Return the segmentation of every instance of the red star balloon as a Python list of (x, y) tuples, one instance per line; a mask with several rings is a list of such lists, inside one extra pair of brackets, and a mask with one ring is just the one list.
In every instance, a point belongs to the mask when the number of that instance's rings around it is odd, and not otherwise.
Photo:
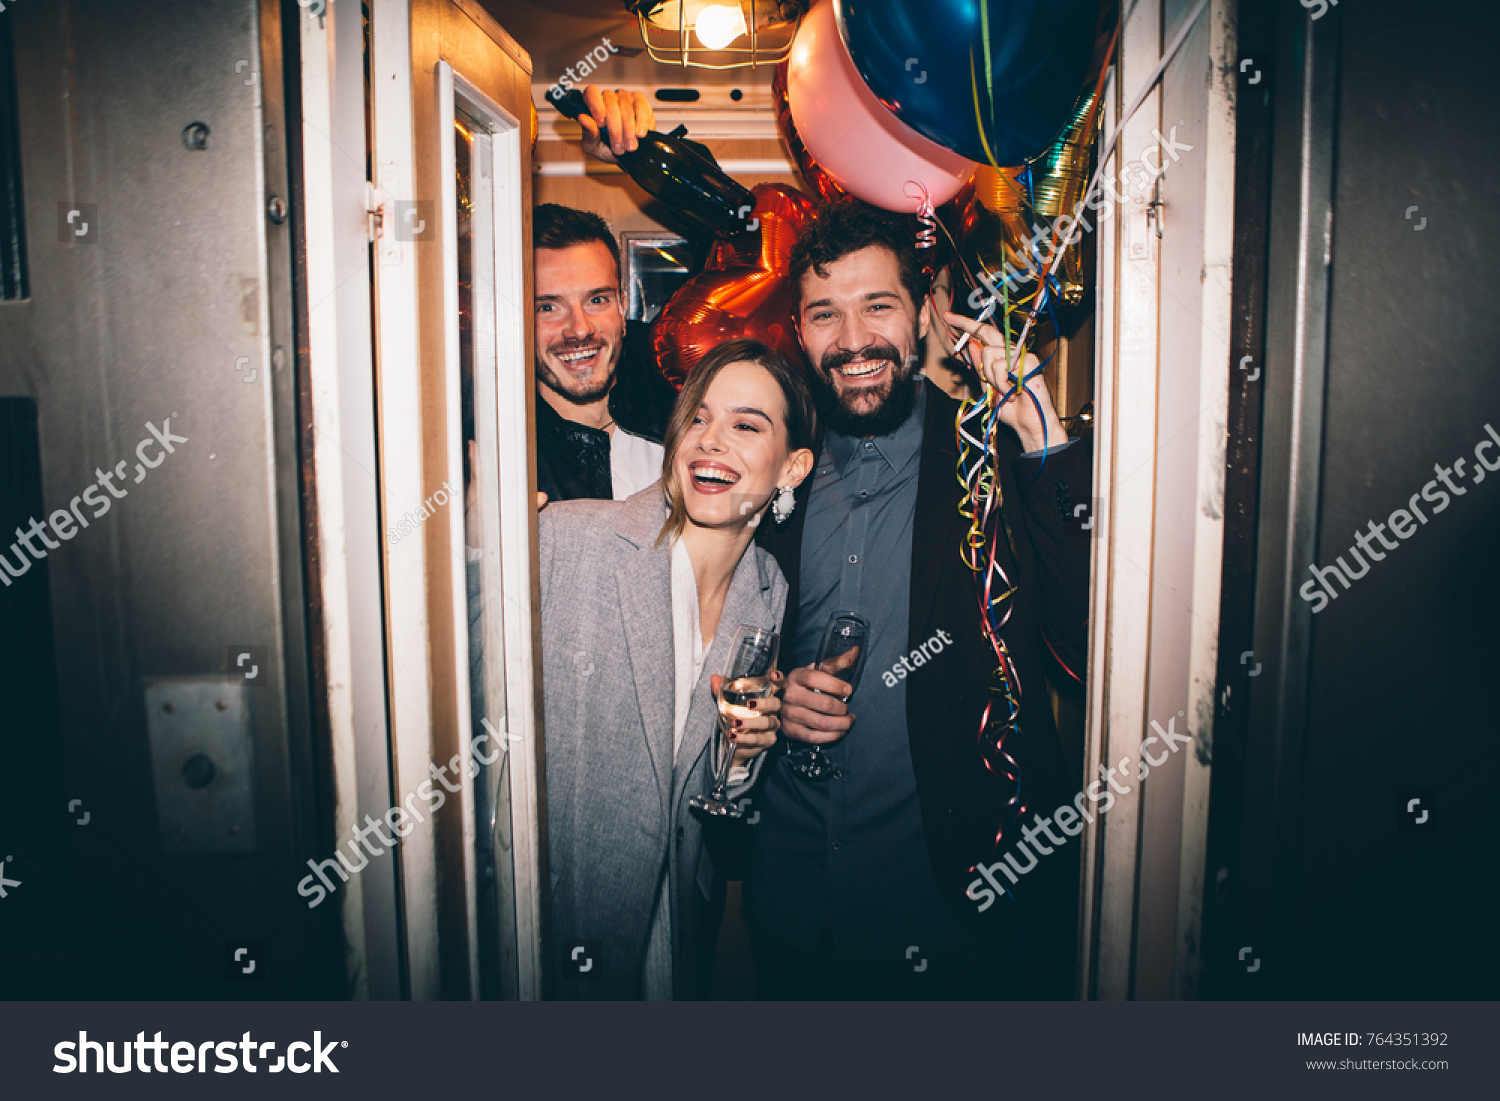
[(794, 291), (786, 277), (790, 254), (802, 229), (813, 215), (814, 203), (797, 190), (780, 184), (759, 184), (752, 187), (756, 202), (746, 222), (759, 233), (747, 232), (715, 244), (703, 271), (682, 285), (664, 307), (652, 326), (652, 341), (661, 373), (678, 388), (705, 353), (724, 341), (740, 338), (756, 338), (786, 355), (793, 363), (806, 364), (793, 324)]

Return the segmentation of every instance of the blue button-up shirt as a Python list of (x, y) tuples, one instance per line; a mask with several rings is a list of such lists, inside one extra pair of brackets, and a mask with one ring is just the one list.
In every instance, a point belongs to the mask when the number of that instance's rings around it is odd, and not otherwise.
[(801, 547), (798, 630), (794, 639), (783, 640), (796, 667), (812, 664), (830, 616), (840, 612), (856, 612), (870, 623), (869, 652), (859, 685), (848, 703), (857, 720), (846, 737), (824, 748), (837, 770), (829, 781), (809, 782), (792, 773), (779, 753), (768, 762), (756, 804), (763, 813), (752, 830), (755, 856), (749, 893), (750, 919), (762, 932), (804, 952), (817, 952), (826, 927), (836, 958), (899, 961), (912, 945), (930, 957), (970, 950), (972, 943), (942, 901), (930, 863), (908, 741), (905, 679), (884, 677), (908, 652), (913, 532), (926, 399), (924, 384), (912, 415), (890, 435), (861, 440), (829, 432), (814, 475)]

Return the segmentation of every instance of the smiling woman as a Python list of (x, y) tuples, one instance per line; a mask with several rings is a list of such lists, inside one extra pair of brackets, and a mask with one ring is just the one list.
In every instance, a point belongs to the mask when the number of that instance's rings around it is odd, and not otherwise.
[[(777, 489), (798, 486), (813, 467), (814, 406), (800, 374), (775, 352), (753, 341), (723, 344), (700, 363), (679, 396), (667, 433), (663, 481), (623, 501), (577, 500), (548, 506), (539, 519), (548, 806), (556, 998), (663, 998), (704, 997), (718, 923), (719, 879), (690, 799), (708, 789), (721, 683), (709, 670), (724, 668), (738, 626), (778, 630), (788, 587), (771, 557), (751, 540)], [(764, 750), (775, 743), (781, 701), (774, 694), (734, 708), (733, 765), (726, 796), (733, 801), (754, 781)]]
[[(815, 434), (816, 412), (802, 375), (779, 355), (755, 341), (742, 340), (723, 343), (699, 363), (684, 384), (667, 429), (663, 489), (670, 513), (660, 538), (681, 536), (691, 519), (696, 526), (711, 527), (739, 523), (753, 529), (772, 494), (786, 487), (785, 470), (774, 469), (771, 460), (778, 446), (787, 448), (789, 463), (799, 451), (809, 448)], [(801, 484), (805, 469), (791, 485)], [(775, 389), (781, 389), (778, 411)]]

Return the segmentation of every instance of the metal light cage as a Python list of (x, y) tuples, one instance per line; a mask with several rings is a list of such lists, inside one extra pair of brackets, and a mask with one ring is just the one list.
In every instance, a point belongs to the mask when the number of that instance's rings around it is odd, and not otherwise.
[[(735, 0), (626, 0), (625, 6), (637, 16), (641, 37), (651, 58), (660, 63), (720, 70), (778, 64), (788, 57), (794, 36), (809, 5), (807, 0), (738, 0), (737, 5), (744, 15), (747, 31), (724, 49), (711, 49), (695, 43), (696, 35), (687, 15), (716, 3), (722, 6), (735, 6)], [(675, 9), (676, 27), (670, 25), (671, 14)], [(748, 45), (735, 45), (747, 37)]]

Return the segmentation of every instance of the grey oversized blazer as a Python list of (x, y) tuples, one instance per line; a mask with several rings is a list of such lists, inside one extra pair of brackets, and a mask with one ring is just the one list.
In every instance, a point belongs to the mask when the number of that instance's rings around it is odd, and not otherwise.
[[(718, 716), (708, 681), (722, 668), (738, 624), (779, 628), (788, 586), (772, 557), (753, 542), (736, 568), (692, 704), (674, 769), (673, 746), (675, 699), (670, 544), (654, 545), (667, 514), (659, 482), (624, 501), (576, 500), (547, 505), (539, 517), (548, 838), (553, 889), (550, 937), (554, 979), (550, 996), (575, 999), (628, 999), (640, 996), (640, 977), (660, 871), (671, 860), (674, 992), (677, 998), (705, 997), (713, 931), (705, 915), (715, 879), (699, 816), (687, 803), (709, 783), (711, 738)], [(567, 978), (562, 965), (572, 942), (596, 941), (598, 953), (585, 978)], [(752, 784), (764, 755), (755, 759), (750, 780), (730, 795)]]

